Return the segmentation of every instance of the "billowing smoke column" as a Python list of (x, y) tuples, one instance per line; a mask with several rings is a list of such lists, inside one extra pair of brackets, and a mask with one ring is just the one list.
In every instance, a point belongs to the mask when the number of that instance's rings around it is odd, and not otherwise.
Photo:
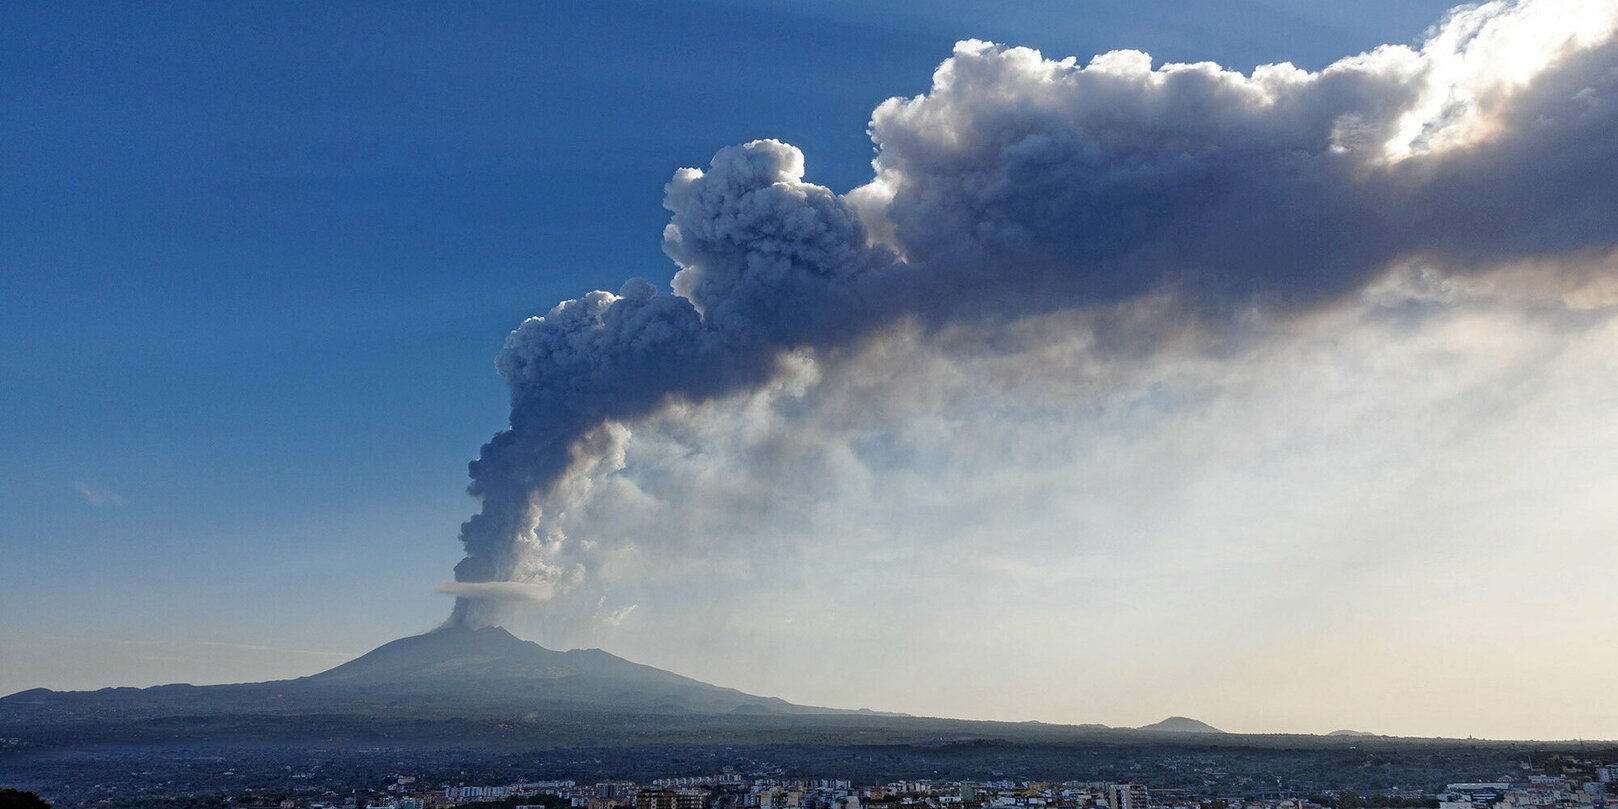
[(667, 187), (664, 250), (681, 268), (668, 295), (643, 280), (562, 303), (512, 332), (496, 364), (513, 392), (510, 426), (486, 444), (470, 470), (482, 510), (462, 527), (467, 556), (456, 568), (454, 624), (493, 623), (512, 599), (542, 600), (585, 573), (554, 518), (587, 494), (594, 480), (621, 467), (630, 425), (674, 402), (699, 403), (766, 384), (786, 351), (838, 352), (903, 321), (934, 328), (964, 321), (1009, 321), (1056, 309), (1104, 305), (1156, 290), (1173, 290), (1205, 314), (1254, 305), (1280, 312), (1318, 304), (1363, 286), (1399, 261), (1415, 258), (1448, 273), (1476, 272), (1528, 258), (1606, 255), (1618, 241), (1618, 0), (1525, 0), (1458, 9), (1420, 50), (1389, 45), (1313, 73), (1277, 64), (1242, 75), (1207, 63), (1153, 67), (1147, 54), (1116, 50), (1088, 62), (1049, 61), (1033, 50), (963, 41), (937, 71), (928, 94), (883, 103), (870, 124), (878, 150), (874, 181), (843, 196), (805, 181), (802, 153), (769, 139), (722, 149), (707, 170), (681, 169)]
[(445, 589), (459, 597), (451, 621), (474, 626), (493, 621), (503, 601), (544, 598), (580, 570), (559, 567), (553, 560), (565, 560), (567, 538), (545, 524), (547, 509), (561, 508), (595, 474), (621, 465), (622, 424), (650, 413), (675, 398), (697, 401), (769, 380), (781, 350), (798, 346), (824, 347), (858, 334), (872, 316), (858, 296), (868, 277), (894, 265), (890, 250), (867, 244), (866, 229), (846, 202), (826, 189), (801, 182), (803, 156), (794, 148), (777, 142), (763, 141), (720, 151), (709, 173), (683, 169), (668, 186), (667, 205), (675, 214), (665, 236), (665, 250), (685, 267), (675, 278), (675, 295), (659, 295), (647, 281), (632, 280), (616, 295), (599, 291), (558, 305), (543, 317), (530, 319), (509, 336), (496, 364), (512, 389), (511, 425), (488, 443), (472, 466), (472, 493), (483, 500), (483, 510), (462, 527), (467, 556), (456, 568), (457, 584)]

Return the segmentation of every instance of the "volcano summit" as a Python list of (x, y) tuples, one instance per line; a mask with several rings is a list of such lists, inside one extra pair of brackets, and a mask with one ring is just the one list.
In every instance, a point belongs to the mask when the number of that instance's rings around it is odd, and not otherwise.
[(434, 631), (389, 642), (356, 659), (320, 673), (292, 680), (198, 686), (181, 684), (75, 692), (35, 689), (0, 698), (0, 726), (239, 716), (327, 716), (428, 719), (540, 719), (561, 713), (686, 715), (850, 713), (834, 709), (799, 706), (780, 699), (755, 696), (625, 660), (598, 649), (555, 651), (515, 637), (502, 627), (468, 629), (452, 625)]

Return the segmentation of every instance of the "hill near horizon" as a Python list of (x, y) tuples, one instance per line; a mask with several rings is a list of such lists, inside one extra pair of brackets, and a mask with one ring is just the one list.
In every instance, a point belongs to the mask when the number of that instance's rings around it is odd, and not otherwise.
[(1225, 732), (1202, 721), (1182, 716), (1172, 716), (1158, 722), (1136, 728), (1137, 730), (1155, 732), (1172, 733), (1221, 734)]

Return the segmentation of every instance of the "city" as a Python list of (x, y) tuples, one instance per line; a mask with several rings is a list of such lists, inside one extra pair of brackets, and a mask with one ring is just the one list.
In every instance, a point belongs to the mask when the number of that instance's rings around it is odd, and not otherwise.
[[(500, 759), (395, 750), (314, 750), (299, 755), (296, 764), (275, 764), (290, 757), (283, 751), (235, 750), (225, 756), (190, 750), (170, 771), (118, 772), (119, 758), (99, 772), (85, 767), (79, 787), (50, 795), (59, 807), (129, 809), (498, 809), (1600, 809), (1618, 804), (1618, 747), (1585, 753), (1539, 751), (1470, 763), (1474, 767), (1500, 766), (1486, 779), (1334, 790), (1277, 769), (1266, 787), (1262, 765), (1244, 767), (1239, 759), (1212, 749), (1115, 760), (1110, 766), (1136, 775), (1115, 780), (1042, 780), (1012, 777), (968, 778), (906, 778), (869, 782), (847, 777), (798, 777), (776, 762), (738, 757), (737, 747), (706, 752), (740, 762), (705, 775), (669, 775), (637, 779), (523, 778), (525, 770), (610, 772), (615, 751), (580, 749), (510, 755)], [(701, 747), (651, 748), (633, 760), (668, 771), (703, 757)], [(1373, 755), (1356, 768), (1372, 770)], [(1450, 755), (1451, 766), (1466, 759)]]

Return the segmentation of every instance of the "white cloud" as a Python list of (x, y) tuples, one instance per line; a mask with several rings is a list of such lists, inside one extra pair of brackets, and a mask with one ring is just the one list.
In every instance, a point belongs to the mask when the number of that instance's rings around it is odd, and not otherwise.
[[(805, 701), (955, 715), (1142, 724), (1172, 705), (1237, 729), (1322, 731), (1357, 721), (1390, 732), (1508, 736), (1613, 735), (1613, 718), (1560, 709), (1567, 689), (1598, 688), (1599, 673), (1618, 665), (1611, 649), (1573, 639), (1598, 636), (1618, 614), (1598, 597), (1618, 552), (1603, 534), (1618, 510), (1603, 493), (1618, 485), (1618, 433), (1608, 416), (1618, 385), (1605, 366), (1618, 343), (1614, 310), (1581, 311), (1480, 294), (1438, 303), (1378, 290), (1309, 317), (1270, 323), (1232, 339), (1189, 339), (1142, 357), (1097, 351), (1094, 315), (1066, 313), (988, 333), (897, 332), (835, 368), (808, 362), (774, 388), (668, 414), (636, 426), (625, 466), (559, 524), (589, 547), (584, 560), (596, 575), (548, 605), (533, 634), (555, 645), (594, 645), (590, 627), (601, 592), (635, 600), (645, 613), (613, 634), (614, 650), (723, 683)], [(1553, 668), (1447, 669), (1483, 643), (1529, 643), (1546, 634), (1567, 639)], [(731, 666), (725, 649), (746, 650), (752, 665)], [(1348, 656), (1355, 689), (1335, 669)], [(997, 687), (981, 693), (985, 666)], [(1486, 699), (1509, 690), (1510, 706)]]
[(70, 482), (71, 487), (90, 505), (96, 507), (114, 507), (128, 504), (128, 499), (122, 494), (104, 486), (90, 484), (83, 481), (75, 480)]

